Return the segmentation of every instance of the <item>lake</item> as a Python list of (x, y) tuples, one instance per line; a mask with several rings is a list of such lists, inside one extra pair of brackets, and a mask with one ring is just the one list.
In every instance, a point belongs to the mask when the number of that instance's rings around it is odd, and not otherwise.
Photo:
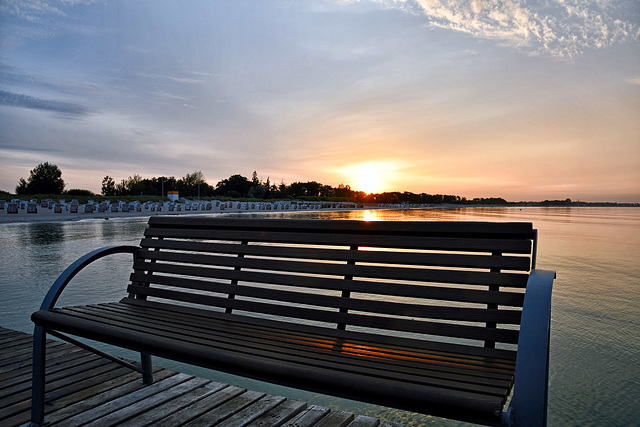
[[(528, 207), (524, 208), (469, 208), (447, 209), (373, 210), (255, 214), (263, 216), (345, 219), (394, 220), (531, 221), (539, 231), (538, 268), (558, 271), (553, 293), (550, 365), (549, 425), (597, 426), (602, 425), (639, 425), (640, 407), (637, 403), (640, 392), (640, 208)], [(57, 276), (77, 258), (98, 247), (117, 244), (138, 244), (146, 224), (147, 218), (0, 225), (0, 291), (0, 326), (32, 333), (30, 314), (37, 310), (46, 292)], [(283, 388), (154, 358), (155, 364), (210, 378), (276, 394), (285, 395), (326, 406), (338, 406), (350, 411), (414, 425), (463, 425), (455, 422)], [(76, 277), (63, 294), (59, 305), (118, 300), (123, 295), (131, 268), (130, 256), (118, 255), (97, 263)], [(131, 353), (119, 349), (111, 351), (124, 356), (136, 357)]]

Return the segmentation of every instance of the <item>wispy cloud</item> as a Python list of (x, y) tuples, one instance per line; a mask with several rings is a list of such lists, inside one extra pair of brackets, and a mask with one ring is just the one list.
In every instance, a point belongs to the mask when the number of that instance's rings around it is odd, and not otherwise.
[(0, 150), (7, 150), (21, 152), (49, 152), (47, 153), (54, 152), (61, 152), (63, 151), (54, 147), (44, 147), (36, 145), (17, 144), (13, 144), (0, 140)]
[(44, 14), (56, 14), (62, 16), (66, 15), (61, 8), (83, 4), (92, 4), (96, 0), (4, 0), (0, 2), (0, 12), (15, 15), (28, 20), (33, 21), (37, 19)]
[(637, 76), (627, 79), (627, 81), (629, 84), (640, 85), (640, 76)]
[(190, 84), (206, 83), (208, 81), (201, 79), (197, 79), (185, 77), (181, 77), (169, 76), (167, 78), (176, 82)]
[(26, 95), (0, 90), (0, 105), (2, 105), (55, 112), (71, 116), (80, 117), (89, 113), (88, 109), (80, 105), (67, 102), (48, 100), (38, 98)]
[(155, 91), (157, 92), (152, 92), (152, 94), (159, 97), (182, 101), (188, 101), (191, 99), (190, 98), (183, 96), (177, 95), (163, 91)]
[(58, 15), (64, 15), (64, 13), (58, 8), (53, 5), (51, 1), (37, 0), (5, 0), (0, 3), (0, 12), (18, 16), (29, 21), (35, 21), (40, 15), (54, 13)]
[(634, 18), (624, 14), (625, 10), (638, 10), (635, 0), (542, 0), (537, 2), (514, 0), (390, 0), (389, 5), (402, 7), (403, 9), (422, 14), (427, 18), (430, 26), (467, 33), (475, 37), (499, 40), (509, 45), (521, 48), (535, 54), (546, 54), (560, 57), (573, 58), (582, 54), (586, 50), (606, 47), (629, 38), (640, 42), (640, 26)]

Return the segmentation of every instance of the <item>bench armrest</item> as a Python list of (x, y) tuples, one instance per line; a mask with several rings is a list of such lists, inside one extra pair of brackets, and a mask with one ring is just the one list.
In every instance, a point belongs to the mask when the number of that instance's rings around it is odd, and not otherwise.
[(553, 282), (555, 278), (555, 272), (535, 269), (531, 271), (525, 295), (520, 329), (513, 396), (507, 414), (507, 425), (524, 425), (545, 426), (547, 415), (548, 372), (549, 366), (549, 346), (551, 311), (551, 298)]
[(56, 280), (51, 287), (43, 300), (40, 310), (49, 310), (53, 308), (62, 292), (71, 279), (86, 266), (99, 259), (117, 253), (132, 253), (135, 261), (136, 255), (139, 248), (135, 246), (126, 246), (113, 246), (101, 248), (93, 251), (81, 257), (68, 267), (64, 271)]

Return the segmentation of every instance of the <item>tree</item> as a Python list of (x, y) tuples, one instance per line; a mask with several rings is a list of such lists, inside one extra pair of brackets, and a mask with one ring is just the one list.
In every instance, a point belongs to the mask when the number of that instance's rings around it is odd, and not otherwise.
[(252, 185), (252, 182), (242, 175), (237, 174), (231, 176), (227, 179), (223, 179), (216, 184), (215, 194), (222, 196), (233, 197), (229, 193), (232, 191), (240, 194), (240, 197), (247, 197), (248, 192)]
[(182, 179), (185, 185), (190, 186), (196, 186), (205, 182), (204, 174), (200, 171), (195, 171), (192, 173), (188, 174), (184, 177)]
[(62, 178), (62, 173), (58, 166), (47, 162), (40, 164), (30, 171), (30, 175), (27, 181), (20, 177), (19, 183), (16, 189), (16, 194), (60, 194), (63, 192), (65, 184)]
[(210, 186), (205, 181), (204, 174), (200, 171), (195, 171), (186, 175), (175, 183), (175, 189), (179, 191), (180, 197), (209, 197), (212, 191)]
[(112, 196), (116, 195), (116, 189), (115, 182), (113, 178), (107, 175), (103, 178), (102, 183), (102, 189), (101, 191), (102, 195), (107, 196)]
[(259, 179), (256, 171), (254, 171), (252, 175), (251, 186), (247, 193), (247, 197), (261, 199), (265, 198), (268, 188), (268, 179), (266, 185), (263, 185), (261, 179)]

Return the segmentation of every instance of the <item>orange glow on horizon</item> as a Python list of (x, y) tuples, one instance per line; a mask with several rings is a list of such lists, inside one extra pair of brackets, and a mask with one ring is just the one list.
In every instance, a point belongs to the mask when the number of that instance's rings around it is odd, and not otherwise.
[(394, 163), (385, 161), (370, 161), (347, 166), (338, 171), (346, 177), (351, 189), (357, 191), (362, 191), (368, 194), (375, 193), (380, 193), (389, 190), (390, 184), (398, 168)]

